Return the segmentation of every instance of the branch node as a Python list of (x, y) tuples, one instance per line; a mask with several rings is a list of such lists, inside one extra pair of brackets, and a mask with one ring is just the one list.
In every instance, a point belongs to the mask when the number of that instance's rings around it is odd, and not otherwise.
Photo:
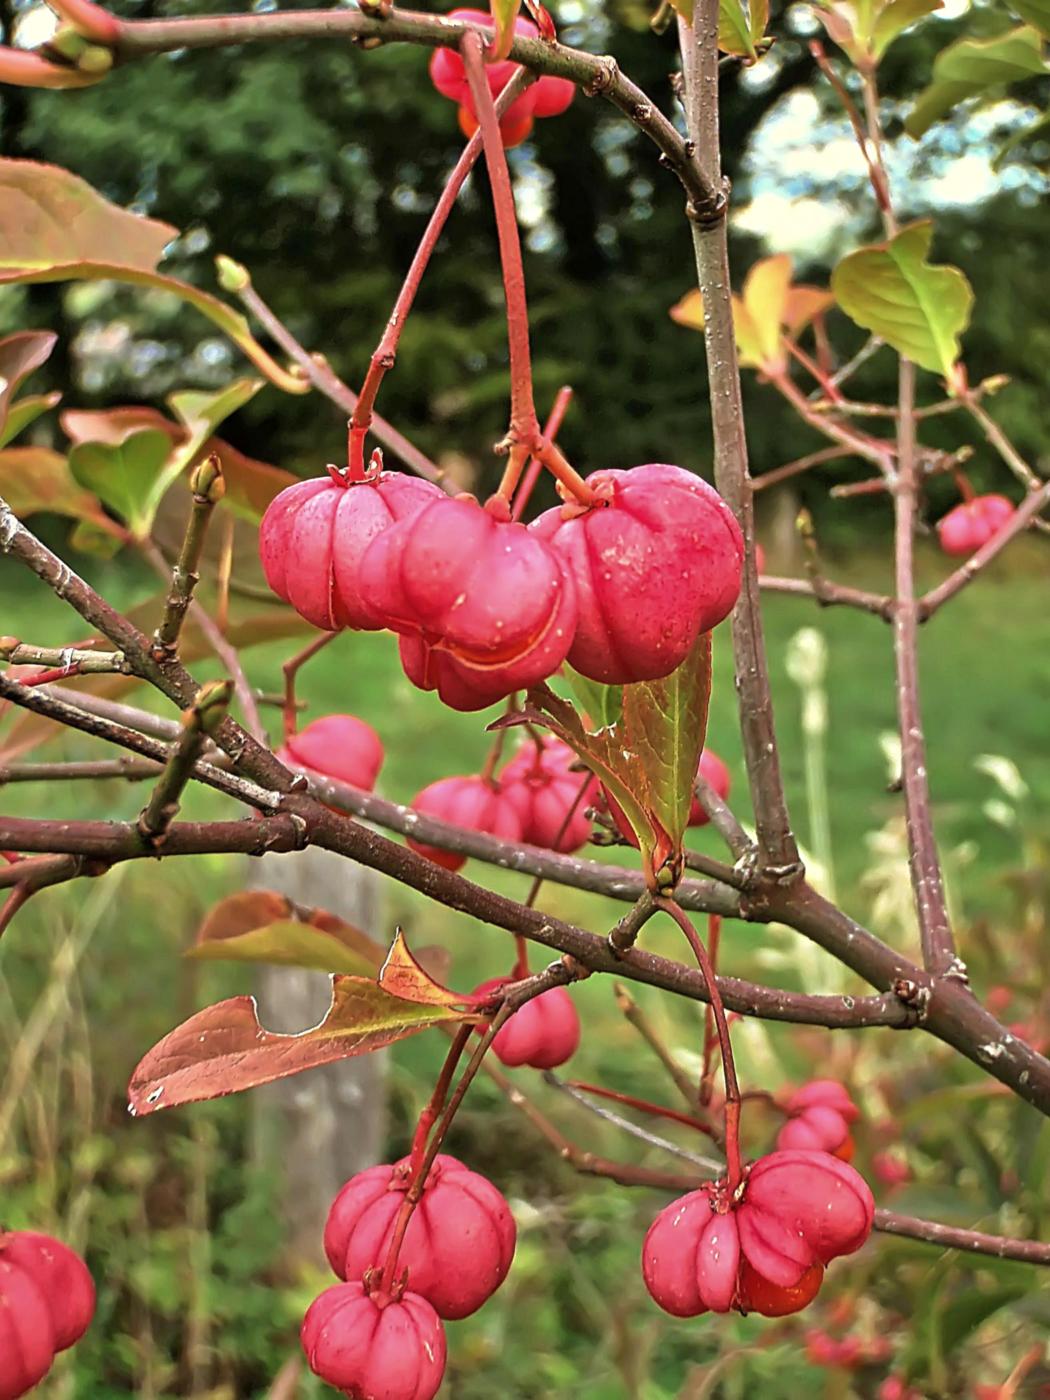
[(597, 66), (593, 77), (590, 82), (583, 87), (585, 95), (593, 97), (605, 92), (612, 87), (619, 77), (619, 66), (615, 58), (609, 55), (603, 55), (596, 59)]
[(899, 978), (893, 984), (891, 991), (907, 1009), (914, 1014), (914, 1024), (922, 1024), (926, 1020), (932, 993), (930, 987), (907, 978)]
[(730, 203), (731, 183), (728, 177), (723, 176), (718, 191), (711, 197), (705, 200), (689, 199), (686, 204), (686, 217), (693, 223), (702, 228), (713, 227), (723, 222), (727, 215)]

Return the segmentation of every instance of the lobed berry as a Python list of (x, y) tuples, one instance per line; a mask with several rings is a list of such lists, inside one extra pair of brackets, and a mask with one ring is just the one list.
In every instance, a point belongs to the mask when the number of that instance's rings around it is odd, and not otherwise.
[(859, 1111), (843, 1085), (834, 1080), (823, 1079), (808, 1082), (788, 1098), (784, 1105), (788, 1120), (779, 1131), (776, 1141), (777, 1148), (828, 1152), (847, 1162), (853, 1159), (854, 1147), (849, 1125), (859, 1117)]
[(1014, 506), (1007, 498), (999, 494), (985, 494), (956, 506), (937, 522), (937, 530), (942, 550), (950, 556), (970, 556), (990, 540), (1014, 513)]
[(551, 545), (564, 562), (576, 586), (578, 622), (568, 655), (569, 664), (588, 678), (611, 685), (663, 678), (680, 666), (701, 633), (712, 629), (730, 613), (739, 593), (744, 541), (732, 512), (713, 487), (691, 473), (669, 464), (648, 464), (625, 471), (598, 471), (586, 479), (605, 503), (584, 509), (575, 504), (546, 511), (528, 528)]
[(386, 625), (375, 617), (358, 575), (364, 551), (374, 538), (396, 522), (410, 517), (435, 499), (444, 499), (442, 491), (427, 481), (398, 472), (383, 472), (363, 482), (352, 482), (333, 469), (328, 476), (298, 482), (282, 491), (267, 508), (260, 526), (260, 557), (269, 588), (313, 625), (328, 632), (342, 629), (377, 630)]
[(301, 1344), (312, 1372), (353, 1400), (433, 1400), (443, 1380), (447, 1352), (446, 1339), (441, 1322), (431, 1305), (414, 1293), (405, 1291), (399, 1299), (379, 1301), (369, 1296), (362, 1283), (355, 1281), (336, 1285), (322, 1293), (308, 1310), (301, 1328)]
[[(570, 80), (543, 75), (532, 83), (501, 117), (499, 125), (504, 146), (510, 148), (523, 142), (531, 132), (536, 117), (545, 118), (562, 114), (571, 103), (575, 94), (575, 86)], [(459, 124), (465, 136), (471, 137), (477, 129), (477, 117), (462, 58), (453, 48), (441, 47), (434, 52), (429, 65), (430, 78), (437, 91), (458, 105)], [(493, 98), (499, 97), (519, 66), (511, 59), (486, 64), (486, 75)], [(450, 11), (449, 18), (491, 27), (491, 13), (467, 8)], [(540, 32), (533, 22), (520, 16), (515, 22), (515, 33), (522, 37), (537, 38)]]
[(364, 555), (360, 572), (361, 585), (378, 620), (403, 637), (401, 657), (408, 678), (421, 689), (436, 689), (443, 702), (458, 710), (477, 710), (549, 677), (563, 663), (576, 631), (577, 611), (572, 580), (556, 552), (520, 524), (500, 519), (471, 497), (442, 498), (376, 536)]
[(95, 1287), (82, 1258), (61, 1242), (47, 1235), (29, 1231), (0, 1232), (0, 1400), (17, 1400), (35, 1387), (48, 1372), (57, 1353), (71, 1347), (84, 1335), (95, 1311)]
[[(500, 1287), (510, 1267), (516, 1246), (516, 1227), (506, 1200), (492, 1183), (451, 1156), (438, 1155), (430, 1169), (421, 1196), (410, 1219), (398, 1256), (399, 1269), (407, 1269), (409, 1287), (446, 1320), (470, 1316)], [(369, 1268), (382, 1269), (395, 1223), (410, 1182), (410, 1158), (395, 1163), (368, 1168), (346, 1183), (333, 1202), (325, 1229), (324, 1248), (334, 1272), (343, 1280), (363, 1280)]]
[(276, 756), (288, 765), (342, 781), (365, 791), (373, 791), (384, 757), (383, 743), (369, 724), (353, 715), (328, 715), (313, 721), (292, 737), (278, 750)]
[(578, 757), (570, 746), (556, 739), (546, 739), (540, 744), (529, 741), (501, 769), (500, 780), (505, 795), (518, 812), (523, 840), (533, 845), (567, 854), (577, 851), (591, 839), (591, 823), (586, 814), (598, 791), (598, 781), (592, 777), (582, 795), (580, 791), (586, 775), (573, 769)]
[[(539, 1069), (552, 1069), (565, 1063), (575, 1052), (579, 1045), (581, 1031), (578, 1013), (570, 995), (564, 987), (554, 987), (525, 1003), (513, 1013), (494, 1038), (491, 1049), (500, 1061), (509, 1067), (528, 1066)], [(513, 982), (514, 978), (489, 979), (475, 988), (474, 995), (483, 997)]]
[[(438, 780), (420, 791), (410, 804), (416, 811), (465, 828), (489, 834), (504, 840), (516, 842), (521, 839), (521, 824), (517, 809), (507, 798), (498, 782), (486, 780), (478, 776), (458, 776)], [(460, 869), (466, 861), (467, 856), (427, 845), (408, 837), (407, 844), (416, 852), (453, 871)]]
[(853, 1168), (826, 1153), (776, 1151), (750, 1164), (740, 1188), (730, 1197), (725, 1181), (711, 1182), (667, 1206), (652, 1223), (643, 1247), (643, 1274), (647, 1288), (658, 1305), (675, 1316), (694, 1316), (703, 1312), (756, 1311), (767, 1316), (781, 1316), (801, 1310), (817, 1295), (826, 1265), (837, 1256), (854, 1252), (869, 1238), (875, 1206), (868, 1186)]

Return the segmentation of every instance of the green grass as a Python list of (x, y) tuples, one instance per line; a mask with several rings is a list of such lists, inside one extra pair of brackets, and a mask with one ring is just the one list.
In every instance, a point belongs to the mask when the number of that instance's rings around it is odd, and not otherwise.
[[(0, 982), (19, 1017), (31, 1019), (55, 984), (58, 964), (94, 920), (70, 983), (77, 1015), (41, 1052), (41, 1104), (80, 1102), (85, 1121), (59, 1124), (64, 1150), (25, 1121), (0, 1150), (0, 1183), (13, 1224), (85, 1199), (92, 1260), (104, 1278), (102, 1324), (77, 1359), (77, 1398), (185, 1394), (185, 1374), (167, 1363), (182, 1347), (186, 1309), (202, 1306), (211, 1318), (216, 1378), (231, 1377), (228, 1395), (260, 1395), (292, 1345), (307, 1288), (272, 1273), (280, 1236), (267, 1187), (245, 1173), (246, 1102), (234, 1100), (132, 1123), (123, 1116), (123, 1086), (140, 1053), (194, 1007), (251, 986), (250, 969), (190, 966), (179, 957), (208, 906), (242, 880), (245, 862), (212, 857), (135, 866), (38, 896), (0, 943)], [(452, 1149), (495, 1177), (520, 1205), (523, 1239), (510, 1283), (477, 1317), (451, 1328), (451, 1396), (672, 1400), (693, 1368), (738, 1351), (716, 1394), (790, 1396), (821, 1381), (801, 1357), (794, 1323), (778, 1330), (752, 1318), (672, 1323), (646, 1301), (635, 1266), (641, 1238), (659, 1200), (575, 1178), (486, 1083), (479, 1084), (457, 1125)], [(1032, 548), (967, 590), (923, 631), (922, 680), (936, 823), (946, 852), (967, 849), (949, 864), (977, 979), (1009, 980), (1011, 960), (1034, 976), (1040, 925), (1030, 902), (1022, 922), (1013, 878), (1036, 846), (1050, 844), (1050, 757), (1046, 720), (1050, 683), (1050, 630), (1045, 553)], [(979, 1076), (927, 1042), (875, 1031), (849, 1037), (751, 1024), (735, 1029), (744, 1082), (769, 1088), (815, 1073), (842, 1074), (863, 1098), (868, 1121), (901, 1114), (917, 1178), (898, 1203), (995, 1229), (1002, 1207), (1000, 1175), (1023, 1148), (1026, 1164), (1046, 1157), (1048, 1137), (1031, 1111), (973, 1097)], [(877, 736), (894, 728), (891, 633), (871, 617), (774, 596), (763, 607), (785, 783), (803, 842), (808, 840), (799, 693), (784, 672), (785, 650), (799, 627), (818, 627), (829, 645), (827, 764), (837, 886), (850, 913), (872, 919), (870, 836), (901, 814)], [(309, 716), (347, 709), (371, 721), (387, 745), (381, 792), (402, 801), (439, 776), (478, 770), (489, 743), (484, 716), (459, 716), (407, 685), (389, 635), (342, 636), (302, 673)], [(914, 1245), (886, 1241), (836, 1272), (828, 1296), (854, 1308), (857, 1328), (890, 1332), (935, 1395), (967, 1333), (945, 1340), (942, 1313), (978, 1292), (984, 1307), (1011, 1290), (1025, 1294), (1026, 1316), (1043, 1316), (1047, 1298), (1033, 1273), (939, 1257)], [(411, 942), (447, 944), (457, 988), (508, 969), (508, 937), (391, 884), (380, 938), (402, 923)], [(658, 1099), (669, 1093), (643, 1048), (613, 1008), (608, 981), (594, 977), (575, 990), (587, 1030), (573, 1073)], [(785, 931), (726, 926), (723, 970), (791, 986), (841, 987), (842, 970)], [(117, 782), (3, 789), (2, 807), (11, 814), (128, 819), (139, 811), (143, 790)], [(3, 568), (4, 630), (41, 644), (72, 643), (83, 626), (31, 579)], [(401, 1150), (442, 1048), (425, 1035), (395, 1049), (391, 1152)], [(749, 817), (736, 723), (728, 629), (718, 633), (709, 741), (731, 765), (737, 811)], [(986, 818), (982, 803), (1002, 794), (973, 764), (985, 752), (1013, 760), (1031, 790), (1023, 808), (1027, 843)], [(570, 1136), (607, 1155), (637, 1156), (637, 1149), (539, 1086), (536, 1096)], [(638, 995), (671, 1046), (686, 1053), (697, 1044), (697, 1011), (641, 988)], [(599, 932), (624, 908), (602, 898), (547, 886), (541, 905)], [(194, 1294), (191, 1263), (203, 1237), (189, 1220), (192, 1181), (206, 1179), (213, 1262), (203, 1298)], [(95, 568), (91, 578), (123, 607), (147, 597), (150, 581), (116, 563)], [(288, 640), (248, 652), (253, 681), (276, 690)], [(872, 557), (830, 563), (835, 577), (884, 589), (884, 564)], [(915, 931), (889, 899), (878, 922), (881, 935), (911, 953)], [(527, 879), (470, 862), (466, 875), (521, 898)], [(1046, 1203), (1038, 1182), (1021, 1172), (1020, 1206), (1036, 1222)], [(193, 792), (185, 814), (216, 817), (231, 810), (218, 794)], [(38, 751), (41, 758), (100, 752), (88, 742), (64, 735)], [(1004, 1353), (994, 1314), (976, 1365), (995, 1365)], [(90, 1079), (90, 1113), (65, 1079), (70, 1057)], [(900, 895), (907, 881), (896, 846), (882, 892)], [(768, 1142), (772, 1121), (756, 1109), (747, 1128), (756, 1151)], [(675, 931), (652, 926), (651, 946), (680, 957)], [(920, 557), (924, 583), (943, 576), (945, 563), (928, 548)], [(884, 1143), (872, 1127), (861, 1131), (861, 1165)], [(152, 1392), (141, 1382), (150, 1345), (156, 1350)], [(704, 830), (696, 844), (721, 855), (716, 836)], [(960, 1105), (980, 1116), (958, 1134)], [(10, 1048), (26, 1028), (9, 1019)], [(984, 935), (1002, 935), (994, 955)]]

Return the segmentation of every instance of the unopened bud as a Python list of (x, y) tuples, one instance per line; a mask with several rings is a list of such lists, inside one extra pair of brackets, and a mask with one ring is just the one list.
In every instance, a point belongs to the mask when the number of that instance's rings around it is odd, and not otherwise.
[(214, 505), (224, 498), (226, 487), (220, 459), (216, 453), (211, 453), (193, 470), (190, 480), (191, 490), (196, 498)]
[(21, 644), (18, 638), (10, 635), (0, 636), (0, 660), (8, 660), (13, 653)]
[(228, 256), (220, 254), (216, 257), (215, 262), (217, 276), (220, 286), (223, 290), (232, 294), (239, 294), (248, 288), (251, 284), (251, 278), (246, 268)]
[(112, 52), (107, 48), (97, 45), (88, 45), (76, 59), (76, 66), (80, 71), (94, 75), (102, 75), (109, 72), (113, 68), (114, 58)]
[(229, 679), (207, 682), (199, 691), (195, 701), (184, 722), (196, 722), (205, 733), (212, 734), (225, 717), (233, 691), (233, 682)]

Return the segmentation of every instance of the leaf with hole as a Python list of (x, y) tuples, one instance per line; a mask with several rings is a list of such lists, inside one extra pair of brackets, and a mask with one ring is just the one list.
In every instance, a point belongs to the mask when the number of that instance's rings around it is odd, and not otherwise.
[(369, 978), (337, 975), (332, 981), (332, 1002), (321, 1024), (297, 1034), (272, 1033), (261, 1026), (253, 996), (237, 996), (204, 1009), (171, 1032), (148, 1052), (133, 1072), (128, 1091), (129, 1111), (141, 1117), (161, 1109), (223, 1097), (324, 1065), (372, 1052), (437, 1025), (472, 1019), (471, 1014), (442, 1006), (420, 1005), (394, 997)]
[(839, 306), (860, 326), (887, 341), (897, 352), (928, 370), (949, 379), (960, 352), (959, 339), (969, 323), (973, 294), (965, 275), (955, 267), (932, 265), (926, 261), (933, 235), (933, 223), (924, 220), (907, 226), (888, 242), (859, 249), (842, 260), (832, 274), (831, 287)]
[(299, 910), (283, 895), (265, 891), (252, 891), (233, 894), (211, 909), (198, 931), (195, 944), (185, 955), (193, 959), (244, 962), (298, 967), (331, 973), (375, 976), (386, 954), (383, 946), (357, 928), (322, 910)]

